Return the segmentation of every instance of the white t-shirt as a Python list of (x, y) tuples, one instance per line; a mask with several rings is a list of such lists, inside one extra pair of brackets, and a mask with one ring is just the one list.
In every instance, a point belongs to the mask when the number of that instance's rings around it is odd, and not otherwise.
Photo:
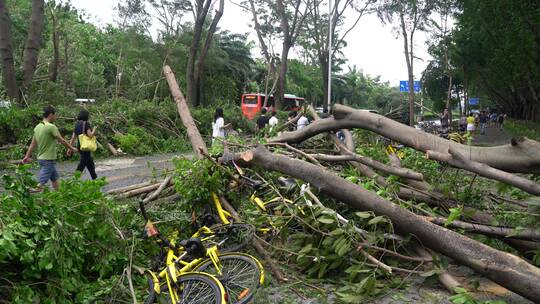
[(223, 138), (225, 137), (224, 128), (223, 130), (224, 123), (224, 119), (221, 117), (216, 120), (216, 121), (212, 123), (212, 137), (214, 138), (219, 137)]
[(273, 116), (269, 119), (269, 124), (270, 126), (274, 126), (278, 124), (278, 120), (277, 117)]
[(301, 116), (298, 121), (297, 124), (297, 130), (299, 130), (304, 127), (308, 125), (309, 123), (309, 121), (307, 117), (303, 116)]

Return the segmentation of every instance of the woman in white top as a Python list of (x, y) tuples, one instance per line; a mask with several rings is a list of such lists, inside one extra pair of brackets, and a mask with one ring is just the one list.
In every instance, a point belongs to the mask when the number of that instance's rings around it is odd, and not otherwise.
[(276, 126), (278, 123), (278, 118), (276, 116), (276, 111), (273, 111), (271, 115), (271, 118), (269, 120), (270, 131), (272, 130), (274, 126)]
[(216, 108), (215, 114), (214, 116), (214, 120), (212, 124), (212, 143), (213, 145), (216, 140), (216, 138), (225, 138), (225, 128), (227, 127), (224, 123), (223, 113), (223, 109), (221, 108)]

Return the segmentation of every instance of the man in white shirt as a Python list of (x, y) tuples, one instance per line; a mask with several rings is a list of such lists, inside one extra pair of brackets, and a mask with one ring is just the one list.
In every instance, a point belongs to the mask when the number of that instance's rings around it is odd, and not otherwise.
[(309, 123), (309, 122), (308, 118), (304, 115), (302, 115), (299, 119), (297, 123), (297, 130), (299, 130), (308, 125)]

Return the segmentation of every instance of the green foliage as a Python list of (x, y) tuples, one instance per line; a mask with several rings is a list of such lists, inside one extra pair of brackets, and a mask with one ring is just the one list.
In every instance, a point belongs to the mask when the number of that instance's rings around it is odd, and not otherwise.
[(213, 163), (206, 159), (196, 160), (195, 161), (183, 158), (176, 158), (174, 162), (176, 169), (176, 173), (174, 179), (176, 190), (185, 200), (194, 204), (197, 202), (211, 202), (211, 192), (219, 193), (224, 189), (228, 182), (228, 180), (223, 172), (214, 167)]
[(46, 190), (42, 193), (30, 195), (28, 188), (36, 186), (24, 165), (18, 169), (14, 175), (3, 175), (3, 182), (6, 192), (0, 195), (0, 216), (2, 220), (0, 226), (0, 264), (3, 270), (4, 283), (10, 281), (14, 285), (4, 285), (0, 292), (4, 299), (11, 299), (15, 302), (31, 302), (35, 300), (51, 303), (84, 302), (103, 287), (103, 283), (117, 277), (126, 263), (125, 242), (118, 238), (112, 222), (120, 216), (120, 211), (115, 203), (106, 199), (100, 189), (106, 183), (101, 179), (96, 181), (64, 180), (59, 191), (52, 192)]
[(517, 137), (524, 136), (537, 141), (540, 141), (540, 124), (528, 121), (523, 121), (512, 119), (508, 119), (504, 121), (503, 128), (509, 132), (514, 136), (512, 137)]
[(467, 290), (461, 287), (456, 287), (455, 289), (456, 295), (453, 296), (448, 299), (454, 304), (504, 304), (507, 302), (500, 300), (482, 300), (484, 301), (475, 300), (467, 291)]

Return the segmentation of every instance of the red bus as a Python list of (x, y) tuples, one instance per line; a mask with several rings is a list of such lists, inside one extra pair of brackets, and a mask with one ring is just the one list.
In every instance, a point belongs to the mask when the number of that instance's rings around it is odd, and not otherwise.
[[(243, 94), (241, 98), (241, 106), (243, 114), (250, 120), (254, 119), (263, 107), (265, 96), (265, 94), (253, 93)], [(283, 106), (282, 110), (287, 111), (295, 110), (299, 110), (305, 101), (305, 99), (291, 94), (284, 94), (284, 99)], [(266, 107), (268, 111), (274, 110), (274, 98), (272, 94), (268, 98), (267, 105)]]

